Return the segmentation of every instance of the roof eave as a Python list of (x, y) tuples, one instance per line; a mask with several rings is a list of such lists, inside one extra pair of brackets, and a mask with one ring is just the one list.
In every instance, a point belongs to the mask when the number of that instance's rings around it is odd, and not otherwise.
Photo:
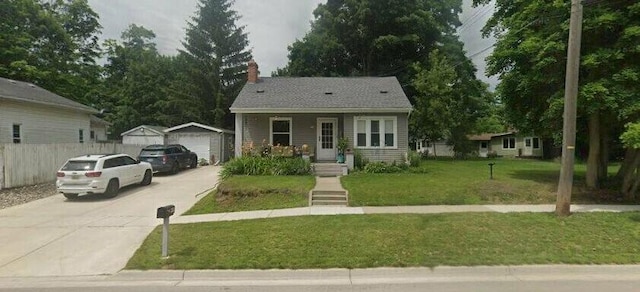
[(230, 108), (231, 113), (263, 114), (278, 113), (285, 113), (289, 114), (300, 113), (408, 113), (412, 112), (412, 108), (408, 108), (402, 107), (404, 108), (294, 108)]
[(85, 108), (58, 104), (27, 99), (9, 96), (0, 96), (0, 99), (5, 99), (13, 101), (43, 105), (59, 108), (77, 111), (80, 112), (92, 114), (96, 114), (100, 112), (99, 111), (95, 109), (89, 107)]

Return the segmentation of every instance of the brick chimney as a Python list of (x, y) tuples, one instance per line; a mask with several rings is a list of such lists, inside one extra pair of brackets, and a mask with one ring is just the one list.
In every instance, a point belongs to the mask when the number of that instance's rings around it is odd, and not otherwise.
[(247, 81), (250, 83), (257, 83), (259, 74), (258, 67), (257, 63), (252, 59), (248, 62)]

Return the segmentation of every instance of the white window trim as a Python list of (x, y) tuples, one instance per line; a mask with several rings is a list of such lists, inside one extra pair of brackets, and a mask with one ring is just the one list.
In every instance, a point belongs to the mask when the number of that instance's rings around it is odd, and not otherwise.
[[(537, 150), (541, 149), (541, 139), (538, 137), (532, 137), (532, 149), (538, 149)], [(538, 146), (537, 148), (534, 146), (535, 144), (533, 141), (535, 139), (539, 140), (538, 141)]]
[(269, 120), (269, 144), (274, 146), (273, 141), (273, 122), (276, 121), (288, 121), (289, 123), (289, 145), (293, 145), (292, 140), (293, 135), (293, 131), (292, 118), (290, 117), (270, 117)]
[[(517, 141), (515, 137), (504, 137), (502, 140), (502, 149), (505, 150), (515, 150), (517, 147)], [(512, 148), (505, 148), (504, 145), (504, 140), (507, 139), (514, 139), (514, 147)]]
[[(398, 127), (397, 116), (355, 116), (353, 122), (353, 144), (354, 148), (361, 149), (398, 149)], [(394, 142), (393, 147), (385, 146), (385, 127), (383, 123), (379, 124), (380, 146), (371, 146), (371, 132), (370, 125), (372, 120), (382, 121), (389, 120), (393, 120), (394, 125), (393, 126)], [(366, 146), (357, 146), (357, 140), (358, 130), (357, 125), (358, 121), (365, 121), (366, 129), (365, 128), (366, 140)]]

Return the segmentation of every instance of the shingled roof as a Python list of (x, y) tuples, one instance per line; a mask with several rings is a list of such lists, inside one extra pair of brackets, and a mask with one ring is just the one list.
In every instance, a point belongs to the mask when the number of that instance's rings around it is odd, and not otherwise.
[(27, 102), (74, 110), (89, 113), (99, 113), (96, 109), (90, 107), (63, 97), (30, 83), (3, 78), (0, 77), (0, 99), (4, 99), (22, 102)]
[(261, 78), (255, 83), (248, 82), (243, 88), (230, 109), (232, 113), (290, 113), (313, 112), (317, 113), (400, 112), (410, 112), (412, 108), (396, 77), (273, 77), (271, 78)]

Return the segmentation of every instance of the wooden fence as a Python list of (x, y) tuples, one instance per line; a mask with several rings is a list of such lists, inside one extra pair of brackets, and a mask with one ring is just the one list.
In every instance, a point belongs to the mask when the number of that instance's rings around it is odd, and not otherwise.
[(123, 153), (136, 157), (143, 146), (135, 145), (127, 145), (112, 143), (86, 143), (82, 144), (0, 144), (0, 189), (24, 186), (55, 181), (57, 171), (64, 163), (67, 159), (83, 155), (90, 154)]

